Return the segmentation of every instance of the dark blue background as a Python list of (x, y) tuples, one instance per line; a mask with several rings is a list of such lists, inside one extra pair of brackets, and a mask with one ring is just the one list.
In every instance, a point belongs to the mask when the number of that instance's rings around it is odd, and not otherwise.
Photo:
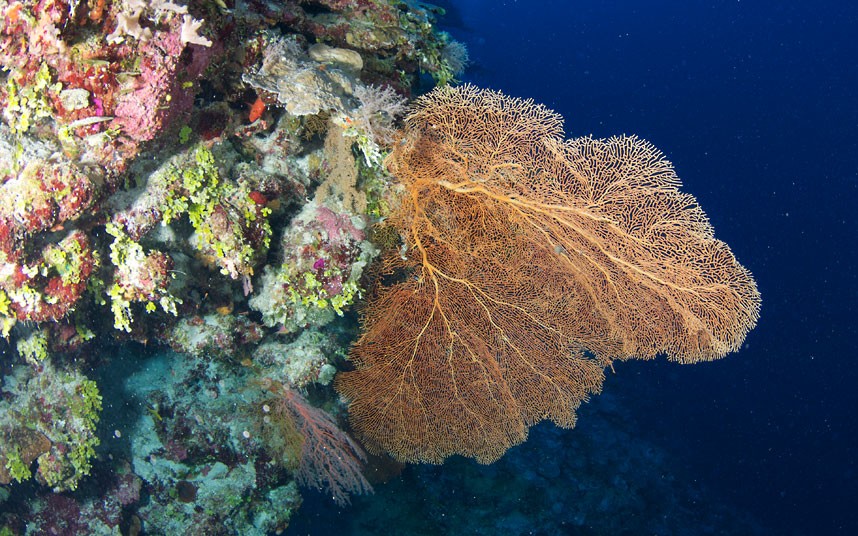
[(663, 149), (711, 219), (718, 237), (729, 243), (740, 261), (754, 272), (763, 296), (762, 318), (741, 352), (716, 363), (691, 366), (648, 363), (621, 365), (604, 387), (626, 397), (637, 421), (697, 475), (771, 526), (796, 529), (812, 534), (858, 534), (858, 475), (856, 469), (858, 390), (857, 322), (858, 266), (858, 10), (853, 2), (602, 2), (469, 0), (455, 3), (448, 20), (452, 34), (467, 43), (474, 63), (464, 80), (544, 103), (565, 116), (567, 136), (637, 134)]

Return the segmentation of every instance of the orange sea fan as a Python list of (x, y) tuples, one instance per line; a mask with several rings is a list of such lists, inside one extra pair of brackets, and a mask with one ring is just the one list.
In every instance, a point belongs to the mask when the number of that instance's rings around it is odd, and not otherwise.
[(363, 315), (363, 334), (350, 353), (356, 369), (338, 376), (336, 387), (348, 401), (352, 426), (371, 451), (386, 451), (402, 461), (438, 462), (458, 453), (488, 464), (525, 439), (530, 425), (547, 418), (564, 427), (574, 426), (577, 405), (602, 387), (603, 368), (613, 360), (664, 355), (683, 363), (714, 359), (738, 348), (758, 318), (760, 298), (752, 275), (736, 261), (727, 245), (714, 238), (710, 223), (692, 196), (678, 191), (680, 182), (664, 156), (649, 143), (634, 137), (562, 139), (562, 118), (539, 104), (468, 86), (438, 89), (417, 100), (406, 120), (405, 130), (385, 165), (404, 187), (402, 197), (387, 222), (402, 234), (406, 249), (389, 252), (383, 261), (388, 272), (398, 274), (401, 281), (379, 290)]

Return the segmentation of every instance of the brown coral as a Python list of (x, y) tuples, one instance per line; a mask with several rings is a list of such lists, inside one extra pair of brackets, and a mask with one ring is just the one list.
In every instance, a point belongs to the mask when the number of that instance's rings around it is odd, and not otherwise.
[(372, 451), (387, 451), (402, 460), (437, 462), (458, 453), (488, 464), (525, 438), (530, 425), (547, 418), (564, 427), (573, 426), (578, 403), (601, 388), (604, 366), (617, 359), (648, 358), (661, 354), (683, 363), (714, 359), (737, 349), (757, 320), (760, 300), (752, 275), (737, 262), (726, 244), (718, 240), (693, 196), (679, 192), (679, 180), (663, 155), (647, 142), (631, 137), (562, 140), (562, 118), (540, 105), (469, 86), (439, 89), (419, 99), (407, 119), (404, 134), (386, 163), (405, 189), (400, 203), (387, 222), (401, 232), (406, 245), (385, 257), (387, 271), (400, 275), (400, 282), (379, 290), (365, 313), (363, 334), (350, 353), (356, 370), (339, 375), (337, 389), (350, 403), (351, 424)]

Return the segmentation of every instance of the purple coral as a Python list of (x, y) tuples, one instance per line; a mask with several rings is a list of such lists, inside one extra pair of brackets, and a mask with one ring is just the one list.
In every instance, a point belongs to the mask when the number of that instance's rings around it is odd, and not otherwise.
[(359, 242), (364, 240), (365, 236), (364, 232), (356, 227), (349, 216), (344, 214), (337, 214), (330, 209), (324, 206), (319, 206), (317, 210), (316, 217), (327, 235), (330, 244), (344, 244), (350, 242)]
[[(186, 64), (180, 61), (182, 52), (186, 47), (181, 38), (181, 30), (178, 20), (174, 19), (168, 32), (156, 32), (152, 39), (133, 45), (140, 57), (139, 75), (131, 91), (120, 96), (117, 102), (111, 127), (122, 129), (123, 134), (135, 142), (141, 142), (153, 139), (171, 119), (188, 112), (192, 107), (194, 94), (193, 85), (188, 86), (186, 82), (197, 78), (208, 65), (214, 52), (204, 47), (194, 47), (192, 60)], [(122, 47), (133, 47), (129, 44)]]

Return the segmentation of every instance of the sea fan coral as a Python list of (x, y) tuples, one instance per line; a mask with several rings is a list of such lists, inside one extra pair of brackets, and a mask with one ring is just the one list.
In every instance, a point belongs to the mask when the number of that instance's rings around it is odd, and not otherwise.
[(350, 354), (357, 370), (340, 375), (336, 388), (350, 403), (351, 423), (371, 451), (387, 451), (401, 460), (437, 462), (457, 453), (488, 464), (525, 439), (530, 425), (547, 418), (564, 427), (573, 426), (579, 402), (601, 389), (603, 367), (618, 359), (649, 358), (662, 354), (683, 363), (714, 359), (736, 350), (757, 321), (760, 299), (752, 275), (736, 261), (728, 246), (715, 238), (707, 217), (691, 195), (680, 192), (674, 169), (652, 145), (635, 137), (562, 140), (562, 117), (540, 105), (471, 86), (438, 89), (418, 100), (407, 118), (405, 131), (385, 164), (403, 187), (403, 197), (388, 221), (404, 238), (403, 248), (388, 252), (384, 266), (400, 281), (379, 291), (364, 315), (364, 332)]

